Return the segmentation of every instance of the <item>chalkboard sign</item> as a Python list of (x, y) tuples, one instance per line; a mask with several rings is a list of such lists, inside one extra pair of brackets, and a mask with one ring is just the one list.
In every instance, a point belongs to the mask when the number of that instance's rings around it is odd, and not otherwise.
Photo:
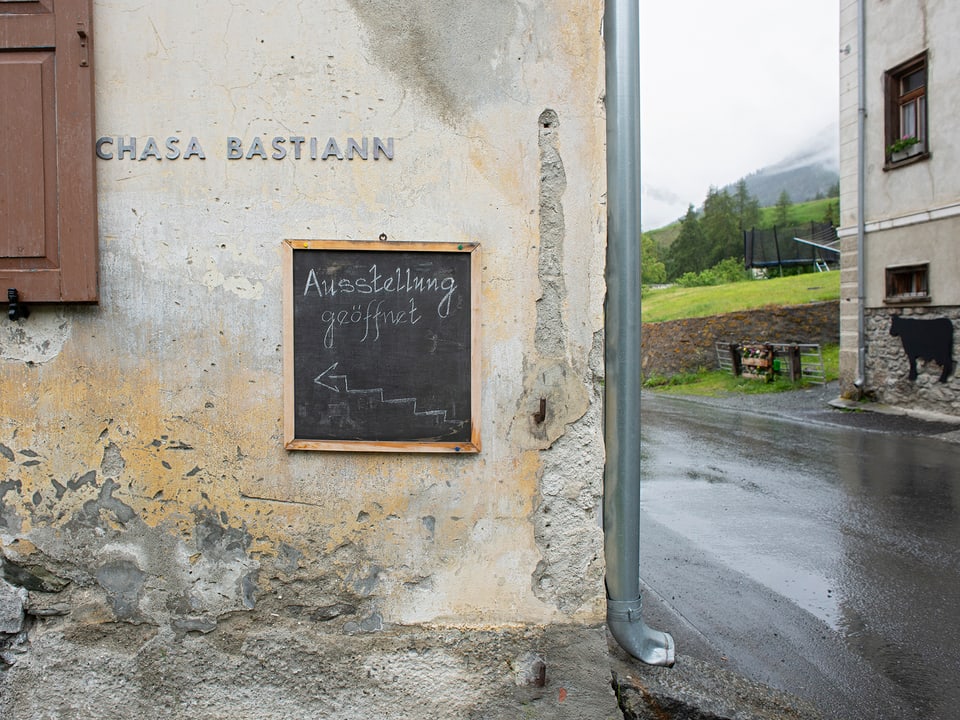
[(476, 452), (480, 451), (479, 308), (479, 248), (478, 244), (284, 240), (284, 437), (286, 449), (315, 450), (418, 452)]

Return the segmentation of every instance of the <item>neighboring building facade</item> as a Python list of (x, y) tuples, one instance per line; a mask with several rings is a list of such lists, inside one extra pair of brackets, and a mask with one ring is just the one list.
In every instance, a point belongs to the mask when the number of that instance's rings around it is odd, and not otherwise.
[[(956, 326), (960, 316), (960, 119), (960, 50), (953, 32), (960, 22), (960, 5), (949, 0), (842, 0), (840, 33), (841, 199), (842, 278), (841, 283), (841, 392), (849, 397), (865, 393), (883, 402), (911, 409), (960, 415), (960, 379), (951, 366), (958, 360)], [(864, 58), (858, 56), (858, 27), (863, 26)], [(861, 87), (864, 95), (861, 137)], [(858, 247), (862, 243), (863, 258), (858, 263)], [(863, 8), (862, 24), (857, 9)]]
[[(603, 1), (538, 3), (359, 0), (300, 3), (245, 0), (149, 3), (38, 0), (0, 3), (1, 39), (18, 45), (0, 51), (0, 158), (5, 220), (19, 225), (0, 240), (0, 281), (19, 294), (0, 332), (0, 717), (204, 718), (611, 717), (618, 713), (605, 660), (603, 535), (600, 517), (604, 455), (602, 430), (605, 185)], [(474, 366), (480, 377), (479, 453), (310, 451), (284, 447), (284, 240), (373, 241), (479, 243), (478, 332)], [(318, 392), (340, 392), (349, 380), (330, 371)]]

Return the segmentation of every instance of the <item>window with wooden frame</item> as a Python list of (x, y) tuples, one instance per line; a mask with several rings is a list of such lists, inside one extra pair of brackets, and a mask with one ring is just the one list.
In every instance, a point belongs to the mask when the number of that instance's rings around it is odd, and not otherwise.
[(0, 0), (0, 231), (0, 298), (15, 289), (22, 302), (95, 302), (98, 298), (97, 218), (94, 155), (92, 0)]
[(929, 288), (929, 263), (889, 267), (885, 270), (885, 303), (894, 304), (929, 303), (931, 299)]
[(886, 72), (885, 77), (886, 92), (885, 103), (885, 141), (886, 162), (888, 166), (911, 160), (927, 157), (929, 153), (929, 142), (927, 130), (927, 54), (925, 52)]

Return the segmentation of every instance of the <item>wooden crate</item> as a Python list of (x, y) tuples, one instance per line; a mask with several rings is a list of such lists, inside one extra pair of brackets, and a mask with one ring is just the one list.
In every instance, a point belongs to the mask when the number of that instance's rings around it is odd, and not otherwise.
[(750, 379), (761, 379), (767, 381), (771, 380), (773, 376), (773, 365), (774, 355), (773, 348), (769, 345), (754, 345), (746, 344), (741, 346), (740, 351), (741, 357), (740, 361), (742, 377)]

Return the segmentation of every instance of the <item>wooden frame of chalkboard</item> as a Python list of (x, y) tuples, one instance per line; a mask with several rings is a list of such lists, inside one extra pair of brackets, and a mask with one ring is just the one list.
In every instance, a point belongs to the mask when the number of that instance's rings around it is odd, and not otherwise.
[(480, 350), (479, 346), (480, 248), (477, 243), (316, 240), (284, 240), (283, 245), (284, 404), (284, 446), (289, 450), (476, 453), (480, 451)]

